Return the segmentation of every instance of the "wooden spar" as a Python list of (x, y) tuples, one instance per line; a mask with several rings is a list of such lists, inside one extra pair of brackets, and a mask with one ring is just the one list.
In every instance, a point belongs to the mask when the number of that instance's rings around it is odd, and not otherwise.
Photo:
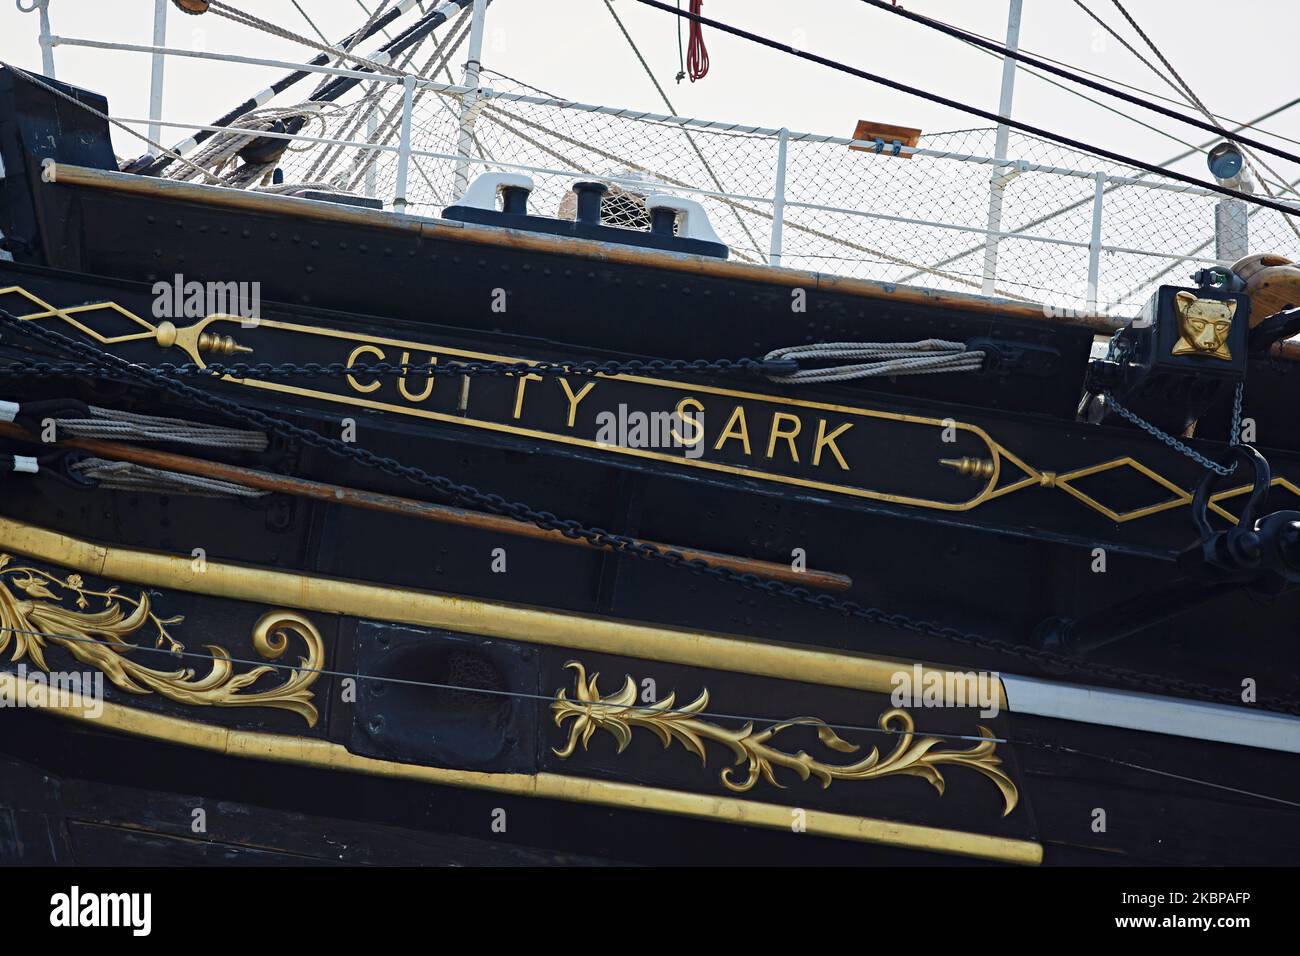
[[(87, 439), (69, 439), (56, 442), (60, 446), (77, 448), (113, 460), (223, 480), (274, 493), (282, 493), (336, 504), (524, 537), (605, 550), (583, 538), (574, 538), (508, 517), (282, 475), (149, 448), (140, 448), (115, 442)], [(798, 571), (789, 565), (638, 539), (637, 543), (648, 544), (660, 550), (676, 552), (691, 560), (701, 559), (713, 565), (819, 589), (844, 591), (852, 587), (852, 579), (847, 575), (811, 569)], [(0, 436), (34, 443), (38, 440), (18, 425), (0, 422)]]

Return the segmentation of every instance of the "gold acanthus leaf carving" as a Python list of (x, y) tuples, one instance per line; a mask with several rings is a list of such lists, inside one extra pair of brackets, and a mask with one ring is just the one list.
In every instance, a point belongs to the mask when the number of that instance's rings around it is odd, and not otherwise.
[[(557, 727), (572, 721), (566, 745), (553, 751), (564, 760), (573, 755), (580, 742), (584, 750), (598, 728), (614, 736), (619, 754), (632, 742), (633, 728), (644, 728), (656, 734), (666, 749), (676, 741), (706, 764), (706, 742), (718, 743), (733, 752), (734, 764), (721, 770), (721, 782), (732, 792), (748, 792), (760, 779), (783, 789), (774, 772), (779, 767), (793, 771), (801, 779), (817, 778), (825, 789), (835, 780), (864, 781), (895, 775), (910, 775), (924, 778), (943, 795), (945, 784), (940, 765), (964, 767), (984, 775), (996, 785), (1004, 799), (1004, 817), (1018, 804), (1018, 788), (1001, 766), (993, 733), (981, 724), (977, 729), (982, 740), (966, 750), (938, 749), (944, 741), (935, 737), (915, 738), (913, 717), (901, 708), (890, 709), (880, 716), (878, 726), (896, 736), (895, 748), (884, 758), (875, 746), (860, 760), (846, 764), (825, 763), (802, 751), (793, 754), (777, 749), (771, 741), (791, 726), (815, 727), (820, 742), (830, 750), (846, 754), (859, 752), (860, 747), (842, 738), (819, 718), (799, 717), (756, 731), (751, 721), (733, 730), (698, 718), (709, 702), (707, 688), (691, 703), (676, 708), (675, 693), (649, 705), (637, 706), (637, 685), (630, 675), (619, 692), (602, 698), (597, 687), (598, 672), (588, 677), (582, 664), (572, 660), (565, 665), (578, 675), (573, 700), (560, 688), (551, 707)], [(735, 771), (743, 764), (747, 766), (740, 774)]]
[(249, 692), (250, 685), (279, 668), (264, 664), (237, 674), (228, 650), (217, 645), (205, 645), (213, 660), (210, 672), (199, 677), (191, 667), (167, 671), (147, 667), (128, 656), (138, 646), (128, 639), (152, 635), (155, 646), (177, 653), (184, 649), (167, 629), (182, 622), (183, 617), (159, 618), (152, 610), (147, 592), (134, 599), (113, 588), (103, 591), (87, 589), (77, 573), (61, 578), (35, 567), (13, 566), (11, 556), (0, 553), (0, 655), (12, 646), (11, 662), (27, 659), (44, 671), (50, 671), (44, 655), (48, 645), (60, 646), (82, 663), (100, 670), (118, 689), (137, 694), (155, 693), (184, 704), (226, 707), (270, 707), (293, 711), (313, 727), (319, 718), (310, 688), (317, 678), (324, 659), (324, 643), (317, 628), (305, 616), (286, 610), (269, 611), (253, 625), (252, 646), (266, 661), (280, 658), (288, 649), (290, 632), (306, 644), (307, 653), (281, 684), (262, 690)]

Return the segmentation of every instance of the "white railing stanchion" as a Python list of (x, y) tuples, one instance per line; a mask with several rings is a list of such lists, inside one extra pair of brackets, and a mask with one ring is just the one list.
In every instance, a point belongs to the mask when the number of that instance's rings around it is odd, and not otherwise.
[[(165, 55), (156, 51), (152, 56), (150, 90), (150, 110), (149, 115), (152, 122), (148, 128), (148, 137), (157, 143), (161, 137), (160, 121), (162, 116)], [(153, 35), (153, 47), (164, 49), (166, 42), (167, 15), (169, 0), (155, 0), (155, 13)], [(152, 146), (149, 152), (158, 155)]]
[(413, 95), (417, 78), (412, 74), (407, 74), (403, 81), (403, 106), (393, 207), (395, 212), (404, 213), (408, 204), (406, 198), (408, 171), (411, 158), (411, 135), (412, 127)]
[(783, 127), (778, 133), (778, 149), (773, 206), (773, 219), (771, 233), (769, 255), (769, 266), (780, 266), (782, 258), (783, 230), (786, 184), (786, 176), (789, 130)]
[[(376, 162), (369, 161), (364, 177), (364, 194), (371, 199), (377, 195), (378, 184)], [(378, 118), (375, 110), (371, 110), (367, 115), (366, 126), (366, 142), (373, 142), (378, 131)], [(373, 155), (374, 151), (367, 151), (369, 155)]]
[(42, 62), (42, 72), (48, 79), (56, 79), (53, 51), (54, 44), (50, 26), (48, 7), (50, 0), (15, 0), (17, 8), (21, 13), (38, 12), (39, 26), (38, 44), (41, 52)]
[(483, 34), (488, 0), (474, 0), (470, 32), (468, 57), (462, 83), (470, 91), (462, 95), (460, 116), (457, 153), (462, 158), (457, 164), (455, 175), (455, 194), (452, 200), (457, 200), (464, 195), (469, 183), (469, 161), (472, 154), (474, 126), (478, 108)]
[(1090, 312), (1095, 313), (1098, 307), (1098, 293), (1100, 258), (1102, 250), (1102, 218), (1107, 175), (1099, 170), (1096, 174), (1096, 183), (1093, 203), (1091, 235), (1089, 246), (1089, 260), (1087, 286), (1087, 307)]

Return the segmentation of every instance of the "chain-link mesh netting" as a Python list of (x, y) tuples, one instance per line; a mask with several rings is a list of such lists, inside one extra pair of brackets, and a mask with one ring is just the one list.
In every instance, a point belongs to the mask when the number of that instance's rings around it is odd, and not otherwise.
[[(1215, 210), (1224, 198), (1030, 136), (1011, 132), (1005, 161), (993, 163), (996, 130), (981, 128), (923, 135), (920, 154), (909, 157), (849, 145), (845, 140), (788, 135), (779, 264), (789, 267), (960, 291), (987, 291), (990, 272), (996, 294), (1071, 309), (1134, 315), (1160, 282), (1186, 282), (1190, 273), (1215, 259)], [(646, 229), (645, 195), (672, 191), (704, 203), (714, 229), (739, 260), (766, 263), (771, 257), (780, 140), (775, 131), (680, 121), (636, 112), (580, 107), (485, 70), (491, 93), (473, 100), (468, 138), (461, 136), (462, 96), (445, 90), (415, 89), (412, 117), (412, 155), (406, 185), (407, 212), (435, 216), (458, 197), (466, 181), (486, 170), (522, 170), (535, 180), (529, 211), (541, 215), (573, 217), (572, 182), (593, 177), (613, 184), (603, 211), (609, 224)], [(396, 189), (403, 92), (400, 85), (377, 82), (322, 118), (323, 136), (378, 144), (381, 149), (318, 146), (286, 154), (281, 164), (287, 182), (325, 182), (391, 202)], [(1282, 213), (1251, 206), (1248, 219), (1248, 251), (1275, 252), (1300, 260), (1300, 236)], [(1088, 288), (1097, 172), (1104, 173), (1097, 289)], [(1000, 236), (991, 238), (990, 205), (1000, 195)], [(411, 63), (429, 76), (445, 51)]]

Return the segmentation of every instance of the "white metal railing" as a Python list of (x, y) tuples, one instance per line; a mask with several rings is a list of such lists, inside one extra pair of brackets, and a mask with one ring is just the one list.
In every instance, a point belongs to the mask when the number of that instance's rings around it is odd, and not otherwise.
[[(150, 118), (113, 117), (125, 124), (147, 127), (156, 141), (161, 129), (246, 133), (393, 159), (391, 209), (405, 215), (413, 204), (436, 209), (438, 202), (411, 199), (411, 167), (422, 161), (447, 164), (453, 171), (453, 201), (463, 190), (472, 167), (509, 170), (558, 179), (596, 178), (634, 190), (648, 186), (646, 177), (539, 162), (537, 156), (563, 156), (559, 149), (522, 149), (512, 158), (473, 154), (475, 118), (503, 105), (542, 111), (553, 120), (555, 142), (588, 148), (582, 141), (558, 132), (560, 124), (577, 124), (576, 117), (638, 126), (638, 140), (652, 135), (713, 136), (729, 146), (742, 139), (752, 155), (761, 148), (775, 154), (771, 179), (755, 190), (712, 189), (661, 174), (653, 165), (628, 167), (655, 174), (654, 189), (689, 194), (712, 203), (712, 216), (732, 215), (752, 240), (752, 227), (767, 226), (768, 241), (760, 259), (776, 267), (794, 260), (828, 260), (819, 271), (836, 271), (836, 254), (788, 249), (788, 232), (794, 228), (812, 249), (843, 247), (843, 263), (876, 262), (862, 256), (863, 250), (879, 254), (885, 267), (909, 269), (901, 281), (940, 277), (989, 292), (1004, 287), (1034, 289), (1039, 275), (1008, 276), (1006, 242), (1086, 252), (1083, 305), (1093, 314), (1103, 307), (1099, 291), (1105, 257), (1132, 257), (1153, 262), (1227, 264), (1204, 252), (1215, 239), (1213, 214), (1191, 228), (1175, 221), (1169, 231), (1177, 238), (1188, 232), (1188, 242), (1173, 250), (1106, 238), (1108, 198), (1119, 190), (1174, 194), (1198, 201), (1198, 218), (1218, 196), (1212, 191), (1124, 169), (1104, 170), (1010, 158), (1001, 134), (991, 156), (972, 150), (905, 148), (899, 158), (883, 143), (603, 106), (495, 89), (482, 85), (475, 55), (463, 85), (278, 59), (50, 35), (46, 0), (18, 0), (20, 9), (40, 10), (46, 73), (53, 73), (53, 49), (67, 47), (148, 54), (154, 62)], [(264, 130), (169, 121), (160, 117), (162, 62), (165, 57), (181, 57), (355, 78), (401, 95), (400, 122), (396, 144), (348, 137), (278, 134)], [(869, 167), (873, 184), (886, 182), (920, 159), (944, 169), (985, 168), (989, 219), (985, 225), (876, 207), (813, 201), (790, 194), (792, 147), (804, 149), (856, 147), (854, 163), (886, 163), (894, 166), (854, 166), (845, 177), (846, 193), (854, 194)], [(1033, 176), (1036, 182), (1091, 182), (1090, 196), (1079, 196), (1037, 220), (1042, 225), (1070, 219), (1073, 210), (1090, 205), (1086, 232), (1058, 235), (1002, 226), (1013, 189)], [(879, 251), (872, 243), (844, 236), (840, 224), (851, 220), (908, 228), (908, 239), (923, 247), (930, 232), (973, 236), (980, 243), (929, 265), (920, 254)], [(416, 142), (415, 101), (418, 90), (459, 104), (455, 112), (455, 150), (429, 148)], [(982, 276), (972, 271), (967, 279), (947, 267), (964, 259), (986, 267)], [(481, 39), (483, 3), (478, 3), (473, 27)], [(918, 189), (919, 178), (910, 184), (897, 178), (905, 201), (907, 188)], [(1121, 303), (1131, 309), (1140, 284)], [(594, 157), (620, 155), (592, 146)], [(372, 163), (367, 182), (376, 182)], [(1004, 274), (997, 273), (1001, 254)]]

